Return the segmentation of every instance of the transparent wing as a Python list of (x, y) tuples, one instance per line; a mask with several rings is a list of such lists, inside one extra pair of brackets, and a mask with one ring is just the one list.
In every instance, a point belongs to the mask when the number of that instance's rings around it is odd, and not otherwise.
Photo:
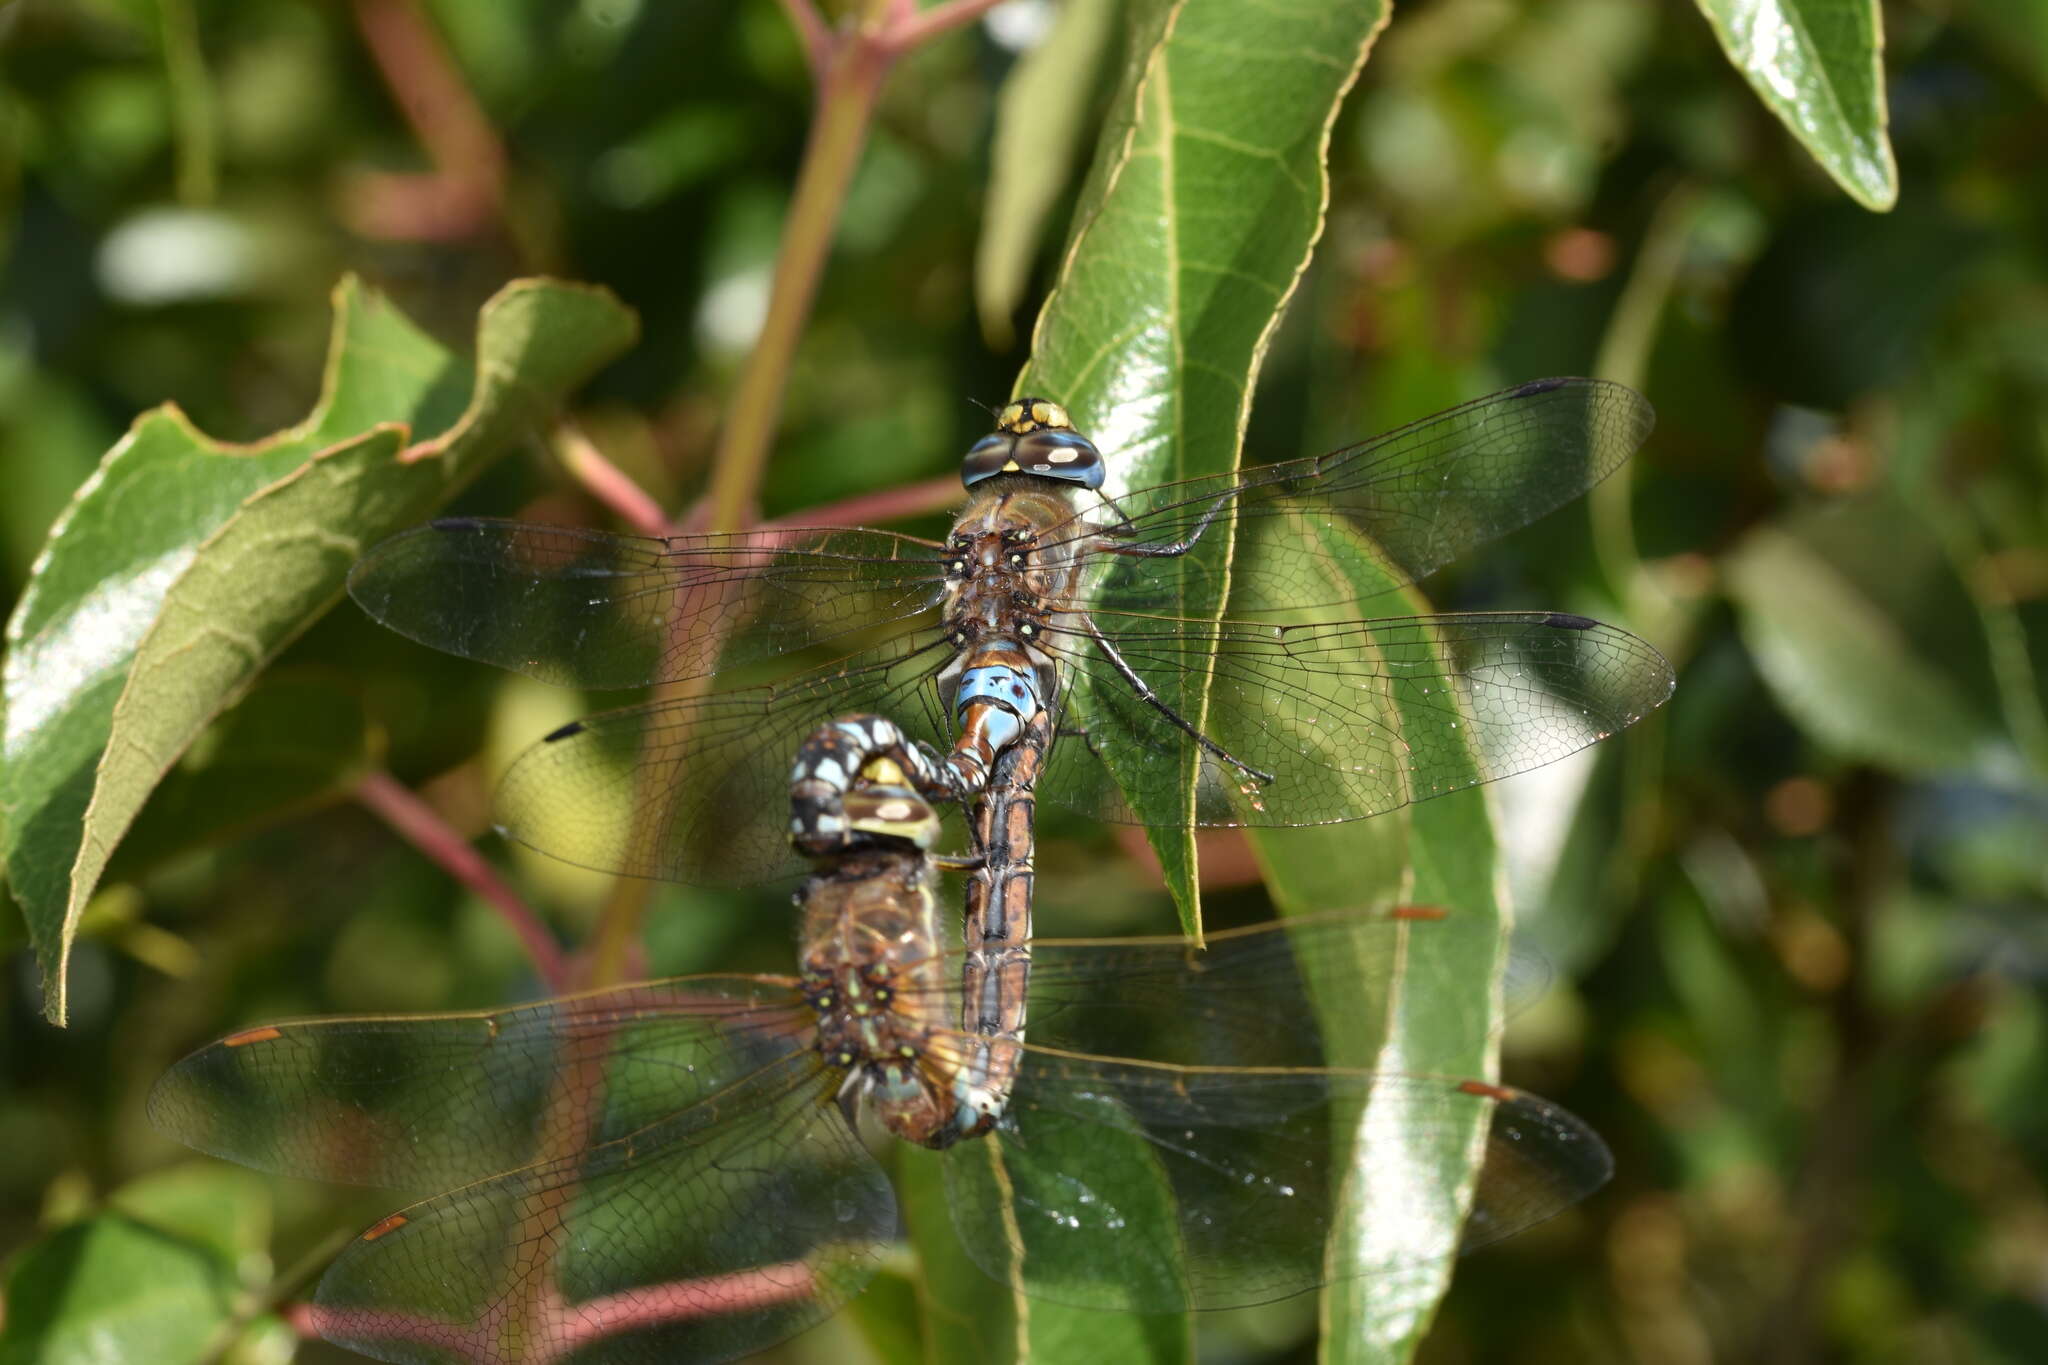
[[(1495, 934), (1492, 923), (1430, 907), (1401, 907), (1389, 910), (1337, 910), (1210, 934), (1201, 949), (1182, 937), (1076, 940), (1033, 939), (1025, 1038), (1039, 1047), (1184, 1065), (1289, 1067), (1316, 1066), (1325, 1059), (1317, 1026), (1342, 1031), (1353, 1020), (1361, 1038), (1382, 1025), (1388, 988), (1409, 969), (1404, 947), (1412, 935), (1424, 935), (1440, 949), (1445, 936)], [(1330, 980), (1332, 989), (1314, 993), (1309, 981)]]
[(501, 779), (494, 805), (502, 832), (550, 856), (597, 870), (701, 884), (743, 884), (799, 874), (804, 866), (789, 846), (789, 783), (799, 743), (829, 717), (859, 713), (889, 715), (911, 738), (943, 746), (951, 742), (934, 677), (951, 655), (941, 641), (864, 664), (820, 670), (781, 685), (658, 702), (603, 713), (564, 727), (522, 753)]
[(791, 983), (771, 978), (699, 977), (635, 985), (487, 1013), (306, 1019), (243, 1030), (190, 1054), (159, 1079), (147, 1103), (153, 1126), (189, 1146), (247, 1166), (301, 1178), (399, 1189), (443, 1189), (526, 1165), (555, 1143), (602, 1144), (691, 1107), (784, 1058), (806, 1055), (815, 1022)]
[[(1463, 961), (1486, 957), (1449, 946), (1477, 935), (1489, 950), (1499, 927), (1487, 918), (1438, 907), (1409, 905), (1386, 909), (1350, 908), (1289, 917), (1282, 921), (1210, 933), (1200, 948), (1182, 936), (1031, 940), (1025, 1038), (1047, 1048), (1182, 1065), (1289, 1067), (1317, 1066), (1330, 1059), (1321, 1037), (1370, 1038), (1384, 1028), (1392, 989), (1460, 993), (1478, 1010), (1489, 1006), (1482, 982), (1422, 980), (1407, 948), (1413, 936), (1424, 935), (1432, 950)], [(1541, 996), (1549, 981), (1549, 964), (1532, 950), (1511, 948), (1502, 989), (1509, 1018)], [(958, 971), (956, 967), (937, 974), (951, 984), (924, 1012), (935, 1019), (958, 1016)], [(1410, 1053), (1408, 1065), (1429, 1068), (1438, 1059)], [(907, 998), (915, 989), (904, 982), (896, 991)]]
[[(1612, 1162), (1598, 1136), (1568, 1112), (1535, 1097), (1481, 1082), (1370, 1072), (1163, 1067), (1028, 1048), (1005, 1121), (989, 1138), (959, 1144), (946, 1153), (947, 1186), (961, 1240), (986, 1274), (1040, 1298), (1098, 1309), (1169, 1312), (1242, 1306), (1294, 1295), (1337, 1279), (1400, 1272), (1514, 1233), (1552, 1215), (1606, 1182)], [(1456, 1208), (1462, 1152), (1483, 1127), (1485, 1162), (1464, 1238), (1454, 1247), (1437, 1236)], [(1332, 1259), (1330, 1231), (1362, 1213), (1395, 1221), (1375, 1257)]]
[(717, 669), (743, 666), (917, 616), (937, 603), (944, 590), (943, 546), (882, 531), (841, 529), (759, 530), (727, 535), (684, 535), (654, 539), (487, 519), (445, 519), (401, 533), (372, 548), (350, 573), (349, 590), (363, 609), (385, 626), (430, 647), (566, 685), (608, 690), (707, 675)]
[(1315, 529), (1328, 526), (1367, 536), (1381, 548), (1395, 573), (1390, 587), (1420, 579), (1461, 554), (1553, 511), (1604, 479), (1647, 439), (1655, 420), (1648, 402), (1627, 387), (1603, 381), (1567, 378), (1534, 381), (1472, 401), (1330, 454), (1136, 490), (1120, 500), (1119, 511), (1099, 508), (1042, 538), (1047, 546), (1090, 540), (1106, 531), (1123, 549), (1159, 549), (1197, 538), (1184, 556), (1115, 556), (1089, 601), (1104, 609), (1181, 612), (1219, 584), (1239, 525), (1267, 518), (1297, 518), (1307, 535), (1269, 537), (1276, 545), (1252, 563), (1231, 569), (1272, 611), (1346, 603), (1351, 595), (1332, 591), (1333, 562)]
[[(1627, 727), (1667, 699), (1675, 681), (1669, 665), (1651, 645), (1613, 626), (1560, 613), (1494, 613), (1424, 616), (1296, 626), (1123, 617), (1098, 621), (1099, 637), (1069, 621), (1041, 641), (1069, 672), (1069, 706), (1040, 788), (1042, 795), (1100, 818), (1125, 822), (1215, 825), (1310, 825), (1354, 819), (1547, 764)], [(1144, 699), (1133, 677), (1223, 752), (1202, 748), (1173, 718)], [(1211, 678), (1205, 711), (1198, 682)]]
[(437, 1196), (382, 1220), (351, 1243), (322, 1277), (312, 1316), (326, 1339), (386, 1360), (438, 1365), (451, 1360), (526, 1365), (570, 1359), (595, 1365), (663, 1365), (676, 1360), (725, 1361), (771, 1346), (826, 1318), (865, 1285), (896, 1226), (894, 1197), (883, 1173), (821, 1094), (813, 1060), (785, 1058), (686, 1109), (608, 1142)]

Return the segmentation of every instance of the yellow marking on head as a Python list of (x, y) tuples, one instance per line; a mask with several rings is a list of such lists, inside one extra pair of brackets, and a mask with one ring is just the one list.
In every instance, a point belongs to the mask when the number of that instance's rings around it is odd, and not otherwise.
[(901, 767), (893, 758), (883, 755), (870, 760), (862, 767), (861, 776), (874, 785), (901, 786), (912, 785)]
[(1021, 472), (1020, 467), (1014, 459), (1006, 461), (1000, 472)]
[(1024, 407), (1018, 403), (1011, 403), (1003, 409), (998, 419), (998, 426), (1004, 428), (1010, 427), (1021, 421), (1024, 416)]

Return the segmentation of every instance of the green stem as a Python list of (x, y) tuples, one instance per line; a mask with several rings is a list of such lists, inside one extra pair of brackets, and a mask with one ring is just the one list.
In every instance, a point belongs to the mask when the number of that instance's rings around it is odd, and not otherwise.
[(191, 206), (212, 203), (217, 185), (215, 113), (192, 0), (159, 0), (159, 16), (177, 150), (177, 191), (180, 201)]
[[(1664, 310), (1673, 290), (1696, 215), (1697, 191), (1683, 184), (1665, 198), (1654, 213), (1638, 256), (1605, 332), (1595, 364), (1596, 376), (1641, 389)], [(1631, 465), (1627, 463), (1590, 492), (1589, 505), (1597, 555), (1609, 583), (1634, 616), (1654, 606), (1657, 626), (1666, 624), (1668, 602), (1644, 572), (1635, 543), (1630, 502), (1632, 488)]]
[(806, 151), (779, 249), (765, 322), (733, 397), (715, 459), (710, 491), (711, 531), (733, 531), (750, 522), (796, 348), (808, 318), (849, 185), (857, 168), (888, 62), (865, 34), (849, 35), (827, 61)]

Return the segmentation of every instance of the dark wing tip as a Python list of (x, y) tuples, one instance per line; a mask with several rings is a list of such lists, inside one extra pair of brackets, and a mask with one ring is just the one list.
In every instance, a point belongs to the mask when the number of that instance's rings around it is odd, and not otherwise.
[(570, 738), (583, 732), (586, 727), (584, 721), (578, 720), (564, 724), (543, 737), (542, 743), (550, 743)]
[(431, 529), (439, 531), (467, 531), (476, 529), (484, 525), (484, 520), (476, 517), (461, 516), (438, 517), (427, 523)]
[(1522, 397), (1532, 396), (1553, 391), (1575, 382), (1569, 377), (1551, 377), (1528, 381), (1518, 386), (1512, 391), (1514, 396)]
[(1544, 624), (1552, 628), (1581, 631), (1595, 629), (1602, 624), (1596, 620), (1585, 616), (1569, 613), (1553, 612), (1546, 615)]

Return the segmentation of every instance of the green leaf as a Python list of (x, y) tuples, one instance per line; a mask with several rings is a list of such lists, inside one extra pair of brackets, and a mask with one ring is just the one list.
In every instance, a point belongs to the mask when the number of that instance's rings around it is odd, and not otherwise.
[(983, 333), (994, 347), (1007, 348), (1012, 338), (1012, 319), (1027, 286), (1050, 211), (1070, 182), (1085, 128), (1115, 36), (1120, 7), (1114, 0), (1067, 0), (1044, 41), (1016, 63), (999, 94), (989, 182), (975, 264), (975, 295)]
[(1907, 630), (1838, 568), (1793, 535), (1774, 527), (1756, 531), (1725, 560), (1728, 589), (1739, 613), (1742, 635), (1764, 678), (1788, 714), (1818, 742), (1843, 754), (1903, 773), (1930, 774), (1968, 769), (1983, 763), (1997, 740), (1996, 729), (1948, 674), (1918, 651)]
[[(982, 1273), (958, 1241), (945, 1188), (946, 1155), (899, 1144), (895, 1181), (903, 1214), (921, 1258), (919, 1280), (924, 1299), (925, 1359), (935, 1365), (1027, 1365), (1089, 1365), (1105, 1359), (1142, 1365), (1186, 1365), (1194, 1359), (1190, 1321), (1184, 1316), (1132, 1314), (1066, 1306), (1027, 1297), (1018, 1286), (1003, 1286)], [(997, 1137), (978, 1139), (964, 1156), (994, 1155)]]
[[(1111, 458), (1111, 496), (1164, 481), (1230, 471), (1237, 462), (1255, 378), (1269, 340), (1322, 228), (1328, 188), (1325, 159), (1331, 123), (1387, 14), (1382, 0), (1300, 6), (1245, 6), (1228, 0), (1131, 3), (1126, 63), (1055, 288), (1038, 321), (1033, 356), (1018, 389), (1059, 399)], [(1183, 798), (1169, 809), (1126, 792), (1145, 822), (1188, 933), (1199, 936), (1201, 920), (1191, 817), (1199, 757), (1188, 745)], [(1224, 588), (1214, 574), (1182, 582), (1178, 616), (1214, 619), (1223, 608)], [(1208, 680), (1151, 679), (1166, 703), (1199, 725), (1205, 711)], [(1090, 696), (1083, 684), (1072, 695), (1082, 725), (1089, 721)]]
[(119, 1213), (106, 1213), (66, 1226), (20, 1255), (7, 1282), (5, 1325), (0, 1330), (0, 1365), (103, 1365), (111, 1361), (147, 1361), (176, 1365), (198, 1360), (232, 1318), (237, 1286), (228, 1270), (205, 1250)]
[(224, 1265), (240, 1271), (257, 1257), (265, 1273), (244, 1275), (244, 1279), (266, 1280), (271, 1222), (271, 1204), (267, 1182), (256, 1173), (215, 1162), (193, 1160), (140, 1177), (116, 1190), (108, 1200), (110, 1209), (186, 1243), (211, 1252)]
[(544, 280), (514, 281), (483, 308), (474, 373), (352, 279), (337, 287), (334, 331), (321, 399), (306, 423), (252, 446), (229, 446), (200, 434), (174, 405), (146, 413), (110, 452), (58, 522), (7, 629), (4, 756), (0, 777), (7, 871), (24, 909), (43, 978), (46, 1014), (60, 1023), (65, 1015), (65, 966), (77, 919), (112, 853), (152, 789), (205, 726), (250, 685), (260, 668), (340, 596), (346, 571), (363, 546), (429, 513), (528, 430), (574, 385), (633, 339), (634, 318), (604, 290)]
[(1768, 107), (1851, 197), (1870, 210), (1889, 210), (1898, 199), (1897, 171), (1887, 131), (1888, 115), (1882, 64), (1883, 38), (1878, 0), (1697, 0), (1729, 58)]
[[(1482, 791), (1463, 791), (1350, 824), (1303, 829), (1249, 830), (1274, 902), (1287, 914), (1409, 904), (1444, 911), (1444, 919), (1418, 921), (1406, 935), (1383, 999), (1370, 1002), (1377, 1029), (1360, 1030), (1356, 981), (1379, 979), (1378, 963), (1318, 962), (1316, 980), (1330, 1004), (1331, 1063), (1369, 1069), (1489, 1077), (1494, 1074), (1506, 940), (1505, 917), (1497, 896), (1494, 834)], [(1449, 1279), (1463, 1221), (1475, 1185), (1487, 1119), (1477, 1113), (1465, 1133), (1414, 1135), (1397, 1150), (1383, 1135), (1352, 1155), (1351, 1179), (1337, 1224), (1353, 1230), (1328, 1251), (1339, 1274), (1324, 1292), (1322, 1359), (1335, 1365), (1408, 1361), (1422, 1341)], [(1324, 526), (1324, 562), (1346, 566), (1344, 589), (1361, 600), (1397, 591), (1378, 553), (1364, 540)], [(1442, 700), (1390, 687), (1389, 728), (1443, 726)], [(1261, 575), (1247, 573), (1233, 607), (1275, 614), (1281, 605), (1256, 597)], [(1405, 1260), (1415, 1263), (1400, 1273), (1342, 1275), (1341, 1266), (1381, 1266)], [(1402, 1200), (1399, 1218), (1377, 1217), (1382, 1193)], [(1239, 546), (1246, 564), (1256, 563), (1258, 539)], [(1417, 591), (1402, 594), (1417, 612), (1427, 609)], [(1424, 1206), (1413, 1193), (1423, 1187), (1438, 1195)], [(1398, 1191), (1384, 1188), (1389, 1170), (1398, 1173)], [(1475, 756), (1469, 779), (1476, 783), (1481, 768)]]

